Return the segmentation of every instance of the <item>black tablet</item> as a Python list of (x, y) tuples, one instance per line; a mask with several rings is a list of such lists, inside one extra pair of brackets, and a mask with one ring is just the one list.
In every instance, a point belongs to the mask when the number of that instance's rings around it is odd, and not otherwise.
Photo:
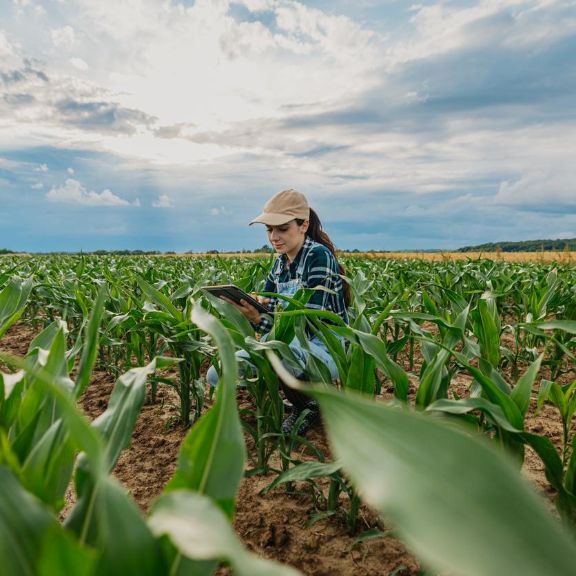
[(228, 285), (215, 285), (202, 287), (202, 289), (218, 297), (223, 296), (239, 304), (242, 299), (258, 310), (262, 314), (272, 314), (272, 311), (253, 297), (235, 285), (230, 284)]

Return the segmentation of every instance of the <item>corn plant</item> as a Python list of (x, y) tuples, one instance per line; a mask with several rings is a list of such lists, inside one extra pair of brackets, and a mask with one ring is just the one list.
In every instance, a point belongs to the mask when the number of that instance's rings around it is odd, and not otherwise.
[[(82, 354), (80, 383), (74, 383), (69, 377), (62, 325), (47, 329), (32, 343), (27, 359), (4, 358), (21, 370), (15, 374), (0, 374), (0, 556), (3, 574), (8, 576), (57, 574), (106, 575), (211, 574), (220, 561), (228, 562), (239, 575), (297, 576), (297, 571), (256, 557), (245, 551), (232, 532), (229, 522), (233, 512), (235, 495), (244, 465), (244, 445), (234, 400), (235, 364), (231, 343), (226, 333), (198, 308), (193, 320), (213, 335), (222, 351), (225, 377), (214, 407), (194, 427), (183, 444), (178, 469), (165, 494), (156, 500), (148, 520), (110, 474), (121, 452), (128, 444), (143, 400), (147, 377), (158, 367), (174, 361), (156, 358), (147, 366), (130, 370), (116, 382), (107, 410), (90, 425), (74, 402), (96, 357), (98, 325), (102, 312), (104, 297), (102, 291), (86, 331), (86, 346)], [(74, 477), (77, 500), (62, 525), (57, 518), (78, 453)]]
[(550, 380), (542, 379), (539, 391), (537, 403), (537, 409), (540, 410), (546, 401), (551, 402), (558, 410), (561, 418), (563, 431), (562, 436), (562, 463), (565, 467), (568, 461), (570, 445), (570, 430), (573, 417), (576, 412), (576, 380), (563, 386)]
[[(179, 309), (170, 298), (144, 280), (142, 277), (138, 277), (138, 284), (151, 305), (143, 316), (142, 325), (154, 332), (165, 341), (166, 345), (180, 361), (178, 365), (179, 371), (179, 380), (175, 387), (180, 400), (180, 418), (183, 425), (188, 427), (191, 422), (201, 414), (204, 403), (204, 390), (200, 372), (201, 365), (204, 357), (205, 345), (200, 339), (199, 331), (190, 321), (188, 317), (190, 312), (186, 306), (184, 310)], [(161, 379), (160, 381), (172, 384), (169, 380)], [(193, 419), (191, 415), (194, 408)]]
[(21, 317), (24, 311), (33, 286), (32, 279), (21, 280), (17, 278), (13, 278), (7, 282), (0, 293), (0, 337)]

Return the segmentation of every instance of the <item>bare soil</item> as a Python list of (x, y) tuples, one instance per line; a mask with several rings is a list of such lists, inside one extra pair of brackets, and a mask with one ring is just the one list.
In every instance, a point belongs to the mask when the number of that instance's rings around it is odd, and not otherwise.
[[(238, 496), (235, 529), (246, 547), (262, 556), (290, 564), (309, 576), (367, 576), (378, 575), (415, 576), (420, 568), (418, 562), (377, 515), (364, 506), (360, 509), (358, 532), (352, 536), (348, 534), (344, 518), (337, 515), (313, 521), (318, 512), (313, 496), (306, 483), (296, 483), (296, 490), (291, 493), (281, 486), (263, 495), (259, 492), (273, 481), (275, 474), (264, 475), (248, 475), (242, 481)], [(176, 395), (170, 387), (165, 386), (159, 389), (156, 403), (145, 403), (138, 419), (131, 445), (121, 456), (113, 472), (145, 513), (176, 470), (179, 446), (188, 431), (178, 424), (178, 404)], [(94, 419), (106, 409), (115, 380), (106, 373), (96, 370), (86, 391), (81, 399), (82, 408), (90, 419)], [(529, 416), (527, 429), (548, 436), (559, 446), (561, 440), (561, 423), (554, 407), (545, 406), (538, 416)], [(27, 325), (20, 323), (13, 327), (0, 341), (0, 351), (23, 356), (36, 332)], [(554, 494), (545, 478), (542, 463), (528, 448), (523, 471), (536, 489), (551, 500)], [(309, 432), (308, 439), (327, 456), (330, 451), (321, 425)], [(454, 389), (464, 396), (471, 378), (459, 374), (453, 381)], [(252, 400), (244, 390), (238, 390), (239, 407), (249, 408)], [(358, 537), (375, 529), (380, 531), (379, 537), (363, 539)], [(223, 566), (218, 572), (220, 576), (231, 573)], [(384, 386), (383, 397), (389, 396), (391, 389)], [(247, 437), (248, 451), (253, 449), (251, 439)]]

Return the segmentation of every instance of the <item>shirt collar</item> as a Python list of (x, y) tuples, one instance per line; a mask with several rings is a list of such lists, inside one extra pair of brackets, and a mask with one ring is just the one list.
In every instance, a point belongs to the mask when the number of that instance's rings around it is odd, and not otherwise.
[(287, 270), (291, 267), (297, 267), (304, 256), (313, 245), (313, 240), (308, 236), (306, 236), (303, 245), (292, 263), (290, 263), (286, 254), (282, 254), (280, 257), (282, 264), (282, 270)]

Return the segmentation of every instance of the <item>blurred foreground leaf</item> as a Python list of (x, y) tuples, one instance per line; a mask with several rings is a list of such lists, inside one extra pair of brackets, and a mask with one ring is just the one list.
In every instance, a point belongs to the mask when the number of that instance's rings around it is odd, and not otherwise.
[(156, 502), (152, 510), (148, 523), (154, 534), (158, 537), (164, 534), (168, 535), (173, 544), (183, 556), (197, 560), (218, 560), (225, 561), (231, 565), (235, 574), (242, 576), (299, 576), (300, 572), (290, 567), (281, 565), (275, 562), (259, 558), (245, 550), (235, 534), (232, 527), (223, 512), (208, 498), (202, 495), (181, 490), (177, 490), (163, 495)]
[[(403, 540), (421, 560), (437, 571), (455, 576), (490, 576), (507, 574), (573, 576), (576, 563), (576, 542), (547, 511), (543, 502), (519, 474), (512, 463), (490, 445), (488, 441), (469, 430), (423, 415), (325, 388), (306, 388), (319, 402), (333, 454), (359, 491), (364, 501), (391, 520)], [(283, 380), (301, 387), (283, 368), (279, 360), (269, 352), (271, 362)]]

